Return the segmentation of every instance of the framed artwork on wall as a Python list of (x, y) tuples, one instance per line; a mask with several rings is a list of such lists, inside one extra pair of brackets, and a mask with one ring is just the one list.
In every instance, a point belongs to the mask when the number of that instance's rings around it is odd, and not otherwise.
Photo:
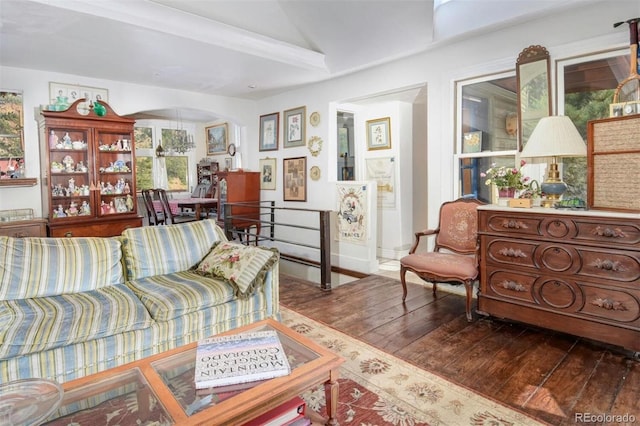
[(285, 128), (284, 141), (284, 148), (300, 146), (305, 145), (306, 121), (306, 106), (296, 108), (284, 111), (284, 124)]
[(259, 151), (269, 151), (278, 150), (279, 130), (279, 112), (277, 112), (260, 116), (260, 128), (259, 147)]
[(283, 172), (284, 186), (283, 197), (284, 201), (306, 201), (306, 190), (307, 186), (306, 177), (306, 157), (299, 157), (295, 158), (287, 158), (283, 159)]
[(228, 123), (218, 124), (219, 125), (210, 126), (205, 128), (207, 144), (207, 154), (210, 155), (222, 154), (227, 153), (228, 147)]
[(276, 165), (277, 161), (275, 158), (271, 158), (267, 157), (259, 160), (260, 180), (260, 190), (276, 190)]
[(367, 146), (368, 150), (391, 149), (390, 121), (390, 117), (381, 118), (366, 121), (367, 133)]
[(50, 97), (49, 102), (54, 105), (58, 100), (59, 97), (66, 98), (68, 104), (71, 104), (81, 98), (87, 99), (91, 102), (98, 100), (103, 101), (108, 103), (108, 90), (104, 88), (101, 88), (60, 83), (54, 82), (49, 82)]
[(463, 146), (462, 153), (474, 153), (481, 152), (482, 146), (482, 138), (483, 134), (482, 131), (475, 131), (471, 132), (464, 133), (463, 138)]

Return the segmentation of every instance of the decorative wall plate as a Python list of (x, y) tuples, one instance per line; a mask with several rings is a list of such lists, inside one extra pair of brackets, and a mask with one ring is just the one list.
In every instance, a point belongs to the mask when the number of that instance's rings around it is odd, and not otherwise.
[(320, 121), (320, 116), (319, 112), (313, 112), (310, 116), (310, 124), (315, 127), (319, 125)]
[(312, 180), (317, 181), (319, 178), (320, 180), (321, 172), (321, 171), (319, 167), (317, 166), (313, 166), (310, 170), (310, 176)]
[(309, 139), (308, 144), (308, 148), (311, 153), (315, 158), (316, 155), (317, 157), (320, 152), (322, 148), (322, 139), (317, 136), (313, 136)]

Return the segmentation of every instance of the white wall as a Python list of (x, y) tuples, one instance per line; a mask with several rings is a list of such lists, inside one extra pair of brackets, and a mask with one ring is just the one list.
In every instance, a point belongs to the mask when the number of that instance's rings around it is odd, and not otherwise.
[[(531, 45), (539, 44), (548, 48), (552, 61), (552, 77), (555, 77), (555, 60), (628, 45), (628, 30), (612, 27), (613, 23), (638, 16), (638, 2), (634, 0), (610, 1), (586, 2), (581, 9), (522, 24), (488, 35), (472, 35), (458, 41), (440, 45), (427, 52), (364, 71), (320, 83), (254, 102), (136, 85), (28, 70), (0, 68), (0, 88), (23, 90), (25, 103), (25, 135), (27, 150), (27, 171), (29, 176), (39, 175), (36, 126), (30, 111), (48, 99), (48, 81), (54, 81), (109, 88), (110, 103), (119, 114), (124, 115), (143, 110), (171, 107), (184, 107), (200, 109), (222, 114), (239, 125), (240, 151), (245, 169), (258, 170), (259, 159), (268, 156), (278, 158), (277, 177), (279, 191), (262, 191), (262, 199), (274, 199), (278, 205), (316, 209), (334, 210), (336, 141), (335, 112), (337, 105), (348, 100), (360, 99), (408, 87), (428, 85), (426, 136), (427, 144), (426, 182), (411, 182), (412, 163), (403, 161), (401, 156), (412, 152), (413, 137), (406, 136), (412, 124), (397, 125), (407, 113), (402, 106), (391, 111), (393, 127), (394, 152), (400, 159), (402, 167), (398, 169), (402, 213), (391, 221), (383, 219), (381, 249), (395, 251), (404, 248), (416, 215), (425, 215), (423, 204), (417, 212), (410, 205), (410, 193), (427, 193), (427, 223), (435, 227), (440, 204), (457, 196), (454, 192), (454, 130), (455, 126), (454, 83), (458, 80), (513, 69), (519, 52)], [(283, 112), (303, 105), (307, 107), (307, 117), (315, 110), (321, 114), (321, 124), (317, 127), (307, 126), (307, 138), (318, 135), (323, 141), (323, 149), (317, 157), (312, 157), (306, 147), (282, 148), (282, 127), (279, 151), (258, 152), (259, 115), (275, 112)], [(322, 169), (322, 178), (318, 181), (308, 180), (307, 203), (282, 202), (282, 158), (307, 156), (307, 169), (316, 164)], [(39, 190), (35, 188), (0, 189), (0, 209), (31, 207), (39, 213)], [(360, 250), (363, 263), (368, 264), (369, 250)], [(359, 251), (353, 250), (348, 256), (357, 256)], [(358, 140), (363, 141), (362, 132)]]

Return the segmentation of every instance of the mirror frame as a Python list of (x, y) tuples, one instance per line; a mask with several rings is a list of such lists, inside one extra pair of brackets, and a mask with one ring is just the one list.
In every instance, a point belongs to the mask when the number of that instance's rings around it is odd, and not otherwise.
[[(519, 55), (516, 62), (517, 95), (518, 115), (518, 143), (519, 151), (523, 151), (522, 150), (530, 133), (525, 135), (524, 128), (524, 124), (532, 122), (531, 132), (541, 118), (551, 115), (552, 107), (550, 65), (550, 55), (545, 47), (538, 45), (533, 45), (524, 49)], [(528, 105), (523, 105), (523, 94), (526, 87), (529, 82), (541, 77), (546, 84), (546, 96), (548, 100), (545, 106), (540, 105), (538, 109), (534, 110), (530, 110)], [(525, 112), (528, 117), (525, 120)]]

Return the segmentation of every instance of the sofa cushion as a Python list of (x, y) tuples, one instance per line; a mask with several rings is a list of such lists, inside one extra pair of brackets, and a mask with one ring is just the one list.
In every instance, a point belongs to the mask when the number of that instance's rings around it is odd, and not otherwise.
[(196, 272), (204, 276), (223, 279), (229, 281), (234, 288), (237, 297), (247, 297), (252, 294), (256, 287), (263, 283), (267, 271), (278, 259), (278, 249), (249, 246), (231, 242), (221, 242), (214, 247), (195, 268)]
[(0, 328), (0, 359), (49, 349), (117, 334), (128, 331), (149, 327), (152, 321), (145, 307), (127, 286), (121, 284), (84, 292), (39, 298), (0, 301), (0, 319), (8, 326)]
[(83, 238), (16, 238), (0, 236), (0, 300), (23, 299), (41, 297), (92, 290), (115, 284), (121, 284), (125, 281), (121, 262), (122, 256), (120, 240), (116, 237), (108, 238), (91, 237)]
[(139, 298), (156, 321), (166, 321), (196, 311), (225, 303), (235, 298), (232, 286), (221, 280), (204, 277), (191, 271), (183, 271), (170, 274), (158, 275), (131, 281), (126, 283)]
[(123, 244), (123, 253), (128, 280), (135, 280), (147, 277), (174, 273), (191, 269), (209, 252), (214, 243), (226, 239), (223, 232), (213, 219), (209, 219), (181, 224), (132, 228), (125, 230), (121, 236)]

